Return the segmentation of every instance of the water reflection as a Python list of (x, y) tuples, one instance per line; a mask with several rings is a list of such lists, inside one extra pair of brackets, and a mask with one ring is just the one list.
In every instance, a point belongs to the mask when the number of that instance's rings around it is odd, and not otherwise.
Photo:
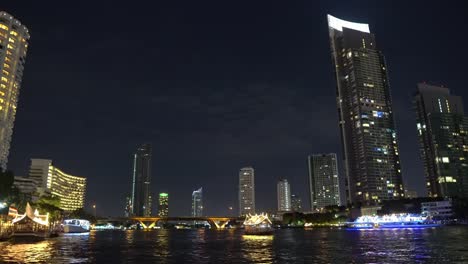
[(53, 245), (54, 242), (50, 240), (43, 241), (34, 243), (0, 243), (0, 248), (2, 248), (0, 251), (1, 259), (6, 261), (13, 262), (27, 263), (34, 262), (50, 263), (52, 259)]
[(274, 251), (273, 247), (274, 235), (267, 236), (251, 235), (243, 235), (242, 237), (241, 248), (242, 254), (246, 260), (247, 259), (249, 263), (269, 263), (273, 262), (274, 258)]

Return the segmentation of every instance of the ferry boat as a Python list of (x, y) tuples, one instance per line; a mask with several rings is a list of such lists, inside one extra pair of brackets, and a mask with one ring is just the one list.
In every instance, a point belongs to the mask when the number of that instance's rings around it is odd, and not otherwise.
[(90, 223), (88, 220), (78, 219), (68, 219), (64, 221), (63, 227), (64, 233), (82, 233), (89, 232), (90, 228)]
[(354, 222), (347, 223), (348, 229), (384, 229), (407, 228), (420, 228), (437, 227), (441, 225), (433, 222), (427, 217), (417, 214), (390, 214), (392, 215), (376, 216), (369, 216), (367, 215), (358, 217)]
[(273, 234), (273, 232), (272, 223), (267, 214), (258, 214), (252, 215), (248, 214), (243, 224), (244, 226), (246, 236), (247, 235), (269, 235)]
[(16, 241), (30, 241), (41, 240), (50, 237), (51, 231), (50, 233), (49, 218), (49, 214), (44, 215), (40, 215), (37, 209), (33, 210), (31, 206), (27, 202), (26, 211), (24, 214), (16, 214), (12, 220), (13, 230), (11, 238)]

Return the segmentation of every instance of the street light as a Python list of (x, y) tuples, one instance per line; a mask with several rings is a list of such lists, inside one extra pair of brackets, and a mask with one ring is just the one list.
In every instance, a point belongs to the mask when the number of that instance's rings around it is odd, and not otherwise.
[(94, 216), (96, 219), (96, 204), (93, 204)]

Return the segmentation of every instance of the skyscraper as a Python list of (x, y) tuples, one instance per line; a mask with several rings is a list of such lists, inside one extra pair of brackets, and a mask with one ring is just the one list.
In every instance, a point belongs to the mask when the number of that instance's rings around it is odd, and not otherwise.
[(395, 128), (387, 69), (385, 59), (381, 51), (377, 49), (374, 35), (370, 33), (368, 24), (360, 24), (338, 19), (328, 14), (329, 32), (333, 65), (335, 70), (337, 84), (336, 88), (337, 102), (346, 176), (346, 194), (348, 202), (368, 204), (375, 204), (383, 200), (398, 199), (404, 196), (397, 140), (397, 133)]
[(328, 154), (316, 154), (308, 157), (309, 177), (309, 187), (311, 210), (319, 210), (330, 205), (340, 205), (340, 196), (338, 172), (336, 153), (330, 153)]
[(462, 98), (459, 96), (451, 95), (448, 88), (419, 83), (417, 89), (414, 100), (414, 105), (416, 113), (416, 122), (420, 147), (420, 154), (424, 164), (427, 194), (431, 197), (448, 197), (461, 196), (468, 197), (468, 119), (464, 114)]
[(239, 215), (243, 216), (247, 214), (255, 214), (255, 192), (254, 173), (254, 169), (251, 167), (245, 167), (240, 169), (239, 176)]
[(167, 217), (169, 208), (168, 201), (169, 198), (168, 193), (160, 193), (159, 196), (158, 216), (161, 217)]
[(20, 90), (27, 50), (30, 36), (27, 28), (16, 19), (6, 12), (0, 11), (0, 168), (5, 170), (7, 166), (8, 157), (16, 112), (19, 92)]
[(195, 217), (202, 216), (203, 216), (203, 195), (202, 188), (198, 188), (200, 189), (193, 191), (192, 196), (192, 216), (197, 216)]
[(86, 178), (67, 174), (58, 168), (52, 165), (52, 160), (42, 159), (31, 159), (31, 163), (29, 175), (29, 178), (33, 180), (40, 192), (46, 191), (51, 193), (51, 194), (60, 198), (60, 208), (68, 212), (76, 210), (84, 207), (84, 203), (86, 190)]
[(278, 181), (277, 186), (277, 196), (278, 212), (286, 212), (291, 211), (291, 200), (290, 185), (286, 179), (282, 179)]
[(151, 177), (151, 162), (152, 150), (150, 144), (144, 144), (139, 147), (134, 155), (134, 163), (132, 189), (132, 216), (151, 216), (151, 195), (150, 191)]
[(302, 202), (301, 197), (295, 194), (291, 194), (291, 205), (292, 211), (297, 212), (302, 212)]

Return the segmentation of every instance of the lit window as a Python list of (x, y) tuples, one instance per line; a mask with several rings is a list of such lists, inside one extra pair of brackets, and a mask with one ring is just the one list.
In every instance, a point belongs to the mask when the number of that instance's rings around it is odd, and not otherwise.
[(9, 29), (6, 25), (2, 24), (0, 24), (0, 29), (8, 30)]
[(447, 157), (442, 157), (442, 162), (445, 163), (449, 163), (449, 158)]
[(18, 36), (18, 33), (15, 31), (11, 31), (10, 34), (14, 36)]

